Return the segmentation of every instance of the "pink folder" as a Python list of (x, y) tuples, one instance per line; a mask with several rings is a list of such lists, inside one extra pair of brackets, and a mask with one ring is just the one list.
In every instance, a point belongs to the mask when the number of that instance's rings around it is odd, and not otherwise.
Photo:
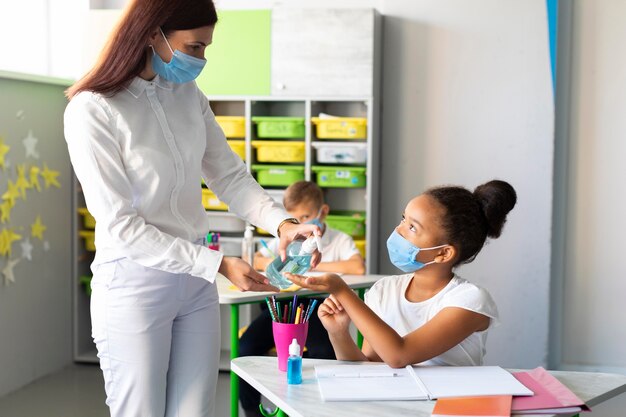
[(512, 413), (516, 414), (567, 413), (582, 411), (590, 411), (589, 407), (565, 386), (543, 368), (539, 367), (533, 370), (525, 372), (514, 372), (513, 376), (528, 388), (534, 392), (534, 396), (514, 396), (512, 402)]

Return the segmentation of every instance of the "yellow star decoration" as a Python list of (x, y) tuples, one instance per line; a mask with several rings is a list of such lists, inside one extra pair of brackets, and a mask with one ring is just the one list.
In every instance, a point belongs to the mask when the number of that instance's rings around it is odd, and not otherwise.
[(0, 206), (0, 223), (3, 223), (10, 222), (10, 217), (12, 206), (9, 201), (4, 201)]
[(17, 186), (10, 180), (7, 181), (8, 186), (8, 190), (2, 195), (2, 199), (7, 201), (10, 202), (12, 208), (15, 204), (15, 199), (20, 196), (20, 194)]
[(10, 150), (10, 146), (8, 146), (4, 143), (4, 139), (0, 137), (0, 168), (1, 166), (4, 171), (5, 167), (5, 156), (8, 152)]
[(57, 171), (51, 170), (46, 166), (48, 165), (44, 163), (44, 168), (41, 172), (41, 176), (43, 177), (46, 189), (51, 185), (56, 186), (54, 187), (60, 188), (61, 186), (57, 178), (59, 174), (59, 172)]
[(8, 255), (10, 258), (11, 254), (11, 250), (12, 242), (20, 239), (21, 235), (15, 233), (9, 229), (3, 229), (0, 235), (0, 255), (4, 256)]
[(41, 240), (43, 240), (43, 233), (47, 228), (46, 226), (41, 223), (41, 219), (39, 215), (38, 215), (35, 222), (31, 226), (31, 236), (39, 238)]
[(30, 188), (31, 188), (31, 186), (25, 176), (25, 166), (23, 165), (18, 165), (17, 167), (18, 173), (18, 177), (15, 183), (16, 186), (20, 193), (22, 199), (26, 201), (26, 190)]
[(30, 169), (30, 185), (32, 188), (36, 188), (38, 192), (41, 192), (41, 187), (38, 176), (40, 171), (40, 168), (36, 166), (32, 166)]

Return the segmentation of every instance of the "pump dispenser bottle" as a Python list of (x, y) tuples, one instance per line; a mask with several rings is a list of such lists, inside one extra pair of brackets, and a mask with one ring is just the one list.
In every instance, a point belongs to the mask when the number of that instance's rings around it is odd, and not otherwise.
[(266, 269), (266, 274), (271, 284), (281, 289), (289, 288), (292, 284), (283, 274), (286, 273), (291, 273), (300, 275), (306, 273), (310, 268), (312, 255), (316, 248), (321, 252), (322, 250), (320, 237), (315, 235), (305, 240), (296, 240), (290, 243), (287, 249), (287, 255), (284, 263), (279, 256), (271, 262)]

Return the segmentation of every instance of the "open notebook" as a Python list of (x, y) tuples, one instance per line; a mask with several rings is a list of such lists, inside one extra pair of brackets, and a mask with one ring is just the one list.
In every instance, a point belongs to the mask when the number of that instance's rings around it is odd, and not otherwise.
[(427, 400), (439, 398), (454, 397), (499, 395), (533, 395), (533, 393), (504, 369), (496, 366), (444, 367), (431, 367), (409, 366), (405, 368), (394, 369), (384, 364), (341, 364), (337, 365), (315, 365), (316, 376), (323, 401), (360, 401)]

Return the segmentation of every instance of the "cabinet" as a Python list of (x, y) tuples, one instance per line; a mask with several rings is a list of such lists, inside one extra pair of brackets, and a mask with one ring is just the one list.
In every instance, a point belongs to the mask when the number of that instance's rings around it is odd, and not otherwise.
[(318, 97), (329, 96), (345, 97), (350, 96), (361, 96), (367, 92), (373, 92), (374, 70), (375, 12), (370, 9), (338, 9), (334, 10), (322, 9), (299, 9), (283, 8), (272, 11), (272, 32), (271, 87), (272, 95), (281, 96), (301, 95)]
[[(333, 217), (327, 220), (333, 226), (353, 234), (358, 247), (365, 256), (367, 273), (377, 273), (379, 182), (379, 97), (381, 17), (374, 9), (320, 9), (302, 10), (284, 7), (261, 13), (230, 11), (220, 25), (235, 25), (227, 29), (233, 37), (244, 22), (253, 22), (259, 33), (261, 48), (267, 55), (258, 59), (261, 70), (245, 95), (227, 72), (211, 72), (211, 64), (198, 80), (198, 84), (210, 100), (212, 109), (227, 134), (230, 146), (245, 160), (247, 168), (278, 202), (282, 202), (282, 191), (297, 179), (316, 181), (322, 186)], [(245, 221), (232, 214), (209, 190), (204, 189), (203, 199), (212, 231), (220, 233), (221, 248), (227, 256), (240, 256)], [(75, 360), (80, 361), (97, 361), (90, 335), (88, 297), (84, 290), (75, 291)], [(322, 114), (359, 119), (356, 128), (337, 134), (337, 127), (328, 127), (326, 134), (318, 134), (317, 118)], [(93, 253), (85, 249), (84, 241), (78, 241), (75, 253), (75, 285), (80, 286), (80, 277), (88, 275)], [(213, 58), (209, 47), (206, 60), (230, 60), (229, 65), (249, 65), (250, 54), (223, 49)], [(229, 308), (222, 308), (222, 358), (220, 368), (227, 369), (229, 362)], [(299, 125), (293, 129), (286, 124), (262, 127), (263, 118), (293, 118)], [(245, 306), (240, 313), (241, 324), (246, 325), (256, 314), (256, 306)], [(79, 187), (76, 182), (75, 207), (85, 207)], [(257, 229), (254, 238), (256, 243), (272, 237)], [(84, 227), (81, 217), (77, 217), (76, 238)], [(215, 43), (220, 42), (217, 28)]]

